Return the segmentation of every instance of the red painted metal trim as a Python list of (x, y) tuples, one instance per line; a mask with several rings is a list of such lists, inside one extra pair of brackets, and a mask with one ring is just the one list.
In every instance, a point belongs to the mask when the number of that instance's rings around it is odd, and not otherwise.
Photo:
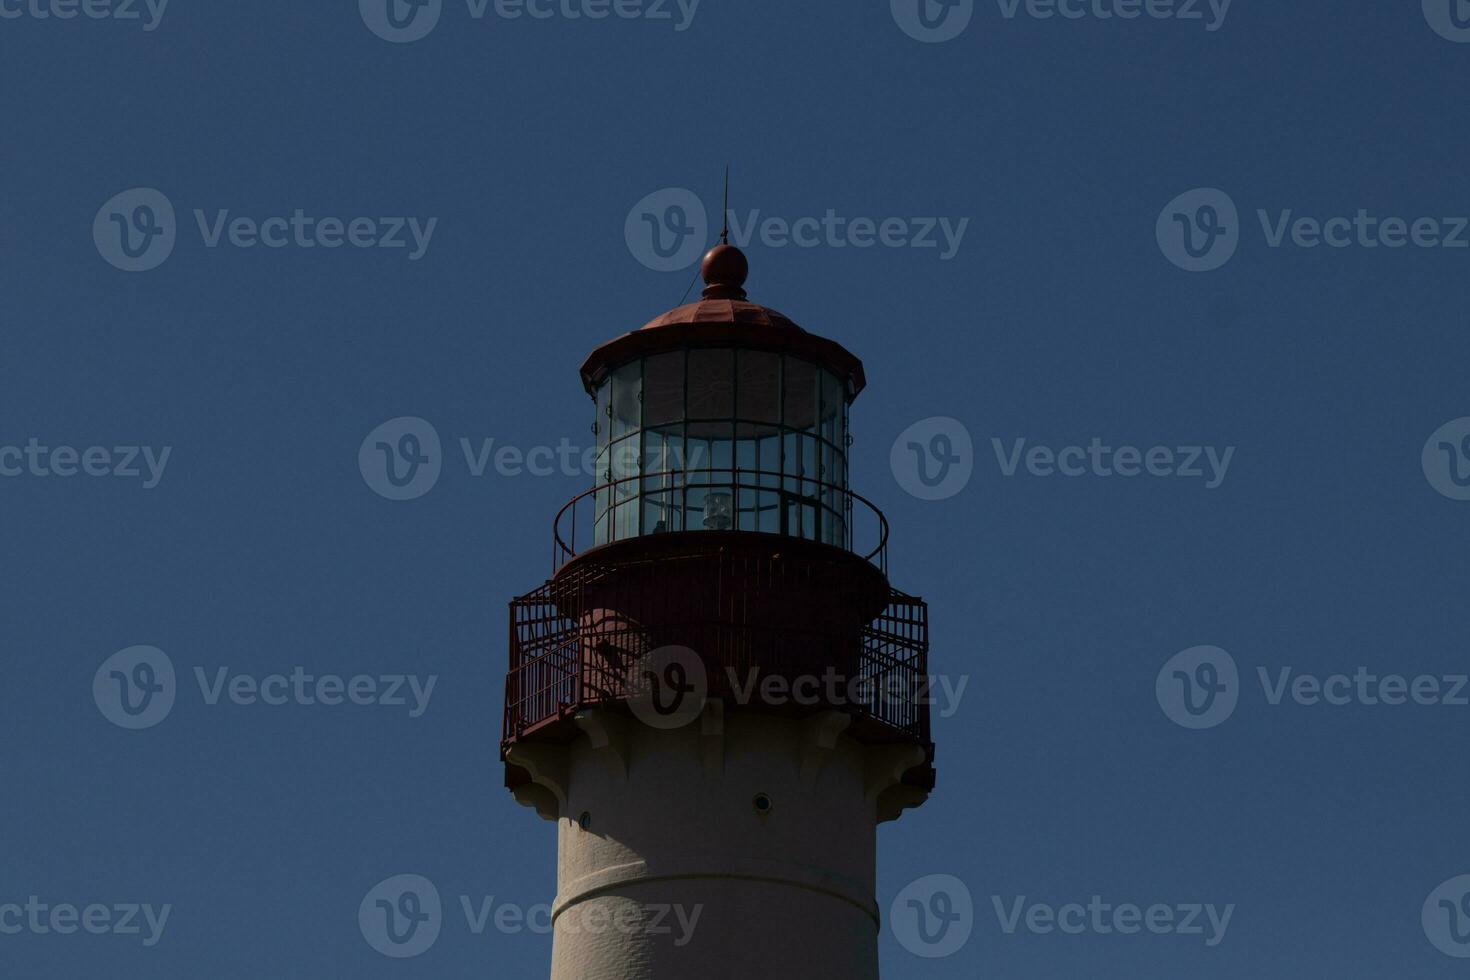
[(793, 326), (789, 328), (749, 322), (675, 322), (660, 324), (656, 323), (626, 334), (597, 347), (586, 359), (580, 370), (585, 389), (591, 396), (611, 371), (638, 358), (688, 347), (727, 347), (789, 354), (817, 364), (831, 371), (844, 381), (849, 401), (854, 400), (867, 384), (862, 361), (840, 344)]

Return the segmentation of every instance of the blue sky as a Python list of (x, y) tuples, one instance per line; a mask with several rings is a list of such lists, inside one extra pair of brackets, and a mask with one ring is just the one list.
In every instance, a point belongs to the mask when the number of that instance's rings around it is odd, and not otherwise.
[[(0, 902), (171, 906), (162, 934), (0, 932), (0, 974), (31, 977), (538, 977), (550, 961), (547, 936), (467, 926), (459, 896), (528, 909), (552, 897), (555, 831), (508, 798), (497, 761), (508, 601), (549, 574), (551, 516), (591, 481), (573, 466), (542, 476), (493, 462), (477, 475), (463, 449), (587, 446), (591, 411), (575, 371), (589, 349), (677, 304), (693, 269), (638, 238), (641, 215), (712, 240), (726, 163), (754, 297), (864, 358), (870, 386), (853, 408), (852, 485), (889, 516), (893, 583), (931, 602), (933, 671), (968, 684), (954, 714), (935, 720), (939, 785), (928, 805), (881, 830), (879, 905), (930, 874), (958, 878), (976, 910), (969, 939), (947, 957), (922, 959), (885, 928), (885, 977), (1453, 977), (1463, 971), (1420, 920), (1433, 891), (1470, 870), (1463, 828), (1465, 705), (1311, 701), (1311, 679), (1366, 673), (1447, 679), (1470, 671), (1462, 624), (1470, 507), (1456, 478), (1470, 468), (1465, 222), (1465, 39), (1449, 1), (1145, 4), (1111, 0), (1053, 6), (976, 1), (971, 12), (913, 3), (789, 4), (761, 0), (625, 5), (606, 17), (443, 0), (437, 22), (415, 41), (355, 3), (145, 4), (62, 20), (43, 0), (0, 0), (6, 194), (0, 200), (0, 523), (5, 541)], [(1007, 930), (997, 909), (1087, 902), (1234, 906), (1225, 936)], [(358, 930), (357, 907), (377, 882), (402, 873), (432, 879), (445, 902), (435, 945), (412, 960), (381, 957)], [(236, 704), (225, 686), (294, 672), (437, 679), (425, 706), (372, 704)], [(104, 660), (139, 645), (166, 653), (178, 681), (168, 717), (135, 731), (111, 722), (91, 693)], [(388, 500), (359, 467), (359, 447), (381, 424), (422, 418), (440, 440), (436, 481), (413, 499)], [(1171, 657), (1207, 645), (1236, 666), (1232, 714), (1204, 728), (1176, 724)], [(943, 432), (969, 475), (924, 500), (904, 451)]]

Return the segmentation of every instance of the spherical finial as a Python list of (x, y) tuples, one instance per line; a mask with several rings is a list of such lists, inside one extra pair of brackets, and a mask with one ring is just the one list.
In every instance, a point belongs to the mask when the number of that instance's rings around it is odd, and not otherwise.
[(702, 259), (702, 277), (706, 285), (703, 294), (705, 298), (745, 299), (743, 286), (749, 271), (747, 259), (737, 247), (722, 242), (708, 251)]

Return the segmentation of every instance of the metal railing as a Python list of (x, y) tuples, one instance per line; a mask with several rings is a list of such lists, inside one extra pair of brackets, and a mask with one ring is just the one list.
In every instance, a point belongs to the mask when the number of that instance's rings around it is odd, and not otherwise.
[[(592, 488), (571, 499), (558, 513), (553, 523), (553, 571), (559, 571), (570, 559), (594, 546), (669, 531), (702, 531), (742, 530), (794, 537), (836, 545), (873, 563), (887, 576), (888, 523), (882, 511), (864, 497), (838, 484), (784, 472), (739, 468), (699, 468), (630, 475)], [(724, 493), (727, 524), (716, 529), (711, 523), (710, 496)], [(667, 519), (644, 528), (649, 511), (665, 514)], [(863, 544), (858, 545), (857, 522), (864, 523)], [(704, 518), (699, 526), (689, 526), (692, 514)], [(629, 493), (621, 489), (630, 484), (637, 484)]]
[[(506, 681), (503, 745), (521, 737), (530, 730), (589, 706), (614, 704), (629, 698), (640, 657), (665, 644), (676, 644), (696, 651), (706, 667), (709, 697), (738, 700), (739, 690), (754, 676), (821, 677), (830, 673), (849, 683), (842, 703), (831, 705), (876, 723), (890, 738), (929, 743), (927, 688), (928, 621), (925, 601), (890, 589), (886, 607), (871, 623), (856, 630), (772, 628), (753, 617), (725, 614), (679, 595), (668, 595), (643, 623), (632, 623), (611, 610), (625, 604), (607, 595), (607, 568), (587, 568), (576, 576), (577, 581), (554, 581), (510, 603), (510, 663)], [(722, 558), (721, 575), (761, 580), (763, 588), (791, 590), (828, 573), (786, 559)], [(747, 596), (759, 603), (759, 592)]]

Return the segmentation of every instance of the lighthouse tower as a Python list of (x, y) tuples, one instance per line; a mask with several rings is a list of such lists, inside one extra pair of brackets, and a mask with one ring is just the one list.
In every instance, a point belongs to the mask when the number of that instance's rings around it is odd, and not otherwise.
[(720, 243), (703, 258), (703, 296), (593, 350), (580, 371), (596, 409), (597, 485), (565, 505), (554, 524), (553, 578), (512, 604), (502, 752), (506, 784), (518, 801), (557, 825), (558, 855), (551, 976), (555, 980), (685, 980), (689, 978), (876, 978), (880, 917), (874, 894), (877, 826), (924, 802), (934, 783), (927, 696), (927, 606), (890, 586), (887, 575), (887, 522), (879, 511), (848, 487), (848, 409), (866, 383), (861, 362), (846, 349), (745, 298), (746, 260), (739, 249)]

